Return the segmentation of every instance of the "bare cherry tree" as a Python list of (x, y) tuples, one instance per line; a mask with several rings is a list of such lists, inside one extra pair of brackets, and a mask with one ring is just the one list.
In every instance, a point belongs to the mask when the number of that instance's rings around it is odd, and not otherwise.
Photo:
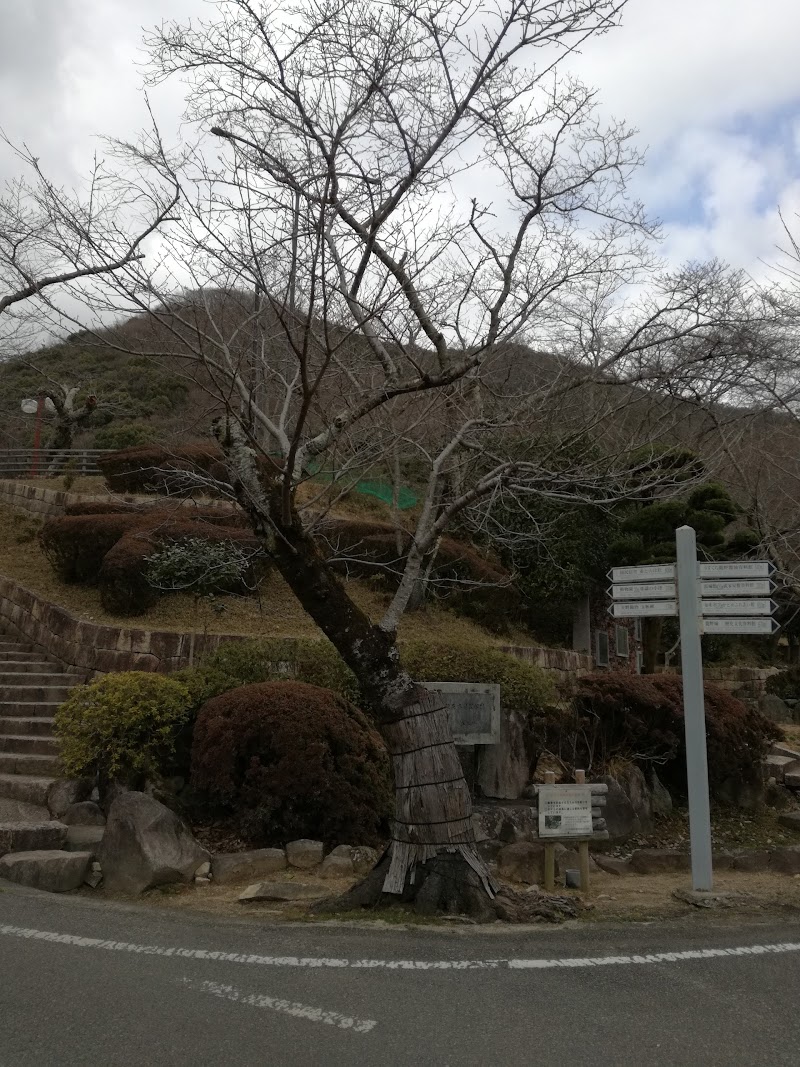
[[(181, 355), (197, 366), (205, 387), (224, 407), (215, 431), (227, 458), (231, 485), (255, 532), (299, 600), (354, 672), (392, 755), (397, 799), (391, 849), (351, 899), (365, 902), (414, 887), (420, 906), (486, 910), (493, 885), (474, 847), (470, 798), (444, 709), (409, 678), (397, 649), (397, 627), (444, 532), (459, 520), (480, 529), (509, 500), (532, 503), (541, 498), (610, 503), (669, 476), (631, 462), (631, 448), (665, 429), (640, 416), (644, 384), (661, 382), (683, 339), (705, 335), (742, 313), (726, 272), (716, 265), (662, 273), (651, 251), (655, 229), (627, 191), (627, 178), (641, 161), (627, 126), (598, 118), (594, 93), (558, 68), (590, 37), (614, 27), (623, 4), (617, 0), (499, 0), (488, 7), (465, 0), (399, 0), (387, 3), (305, 0), (285, 12), (255, 0), (228, 0), (210, 23), (165, 24), (149, 37), (153, 80), (179, 75), (190, 84), (188, 116), (202, 131), (198, 144), (173, 154), (152, 136), (126, 150), (140, 168), (182, 188), (181, 213), (164, 234), (173, 266), (168, 277), (132, 260), (115, 278), (123, 294), (155, 322), (148, 351)], [(382, 619), (368, 619), (333, 572), (323, 547), (331, 500), (368, 472), (390, 478), (398, 455), (422, 471), (422, 499), (399, 570), (397, 587)], [(322, 470), (333, 484), (316, 494), (311, 479)]]

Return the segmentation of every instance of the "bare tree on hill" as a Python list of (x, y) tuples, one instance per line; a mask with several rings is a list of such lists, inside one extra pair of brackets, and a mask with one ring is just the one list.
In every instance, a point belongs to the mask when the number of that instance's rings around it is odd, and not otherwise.
[[(404, 671), (395, 635), (439, 539), (456, 520), (485, 523), (498, 503), (546, 498), (604, 504), (670, 484), (670, 473), (631, 463), (630, 450), (643, 444), (641, 419), (619, 420), (647, 385), (679, 370), (696, 382), (701, 370), (676, 357), (685, 338), (707, 336), (750, 313), (737, 284), (716, 264), (662, 274), (651, 253), (655, 229), (627, 193), (626, 179), (641, 161), (625, 124), (598, 120), (593, 92), (558, 70), (562, 59), (616, 24), (623, 4), (614, 0), (500, 0), (490, 8), (451, 0), (396, 0), (385, 4), (307, 0), (286, 14), (254, 0), (228, 0), (215, 22), (163, 26), (149, 37), (153, 79), (184, 76), (190, 84), (188, 115), (205, 133), (198, 146), (173, 155), (154, 137), (127, 148), (144, 173), (181, 184), (181, 216), (163, 232), (175, 265), (171, 281), (133, 261), (114, 277), (125, 299), (153, 317), (150, 351), (181, 355), (201, 368), (206, 387), (226, 408), (216, 427), (237, 499), (292, 591), (354, 672), (391, 753), (398, 801), (390, 852), (350, 900), (364, 903), (386, 894), (416, 893), (419, 906), (488, 911), (492, 882), (474, 847), (470, 799), (444, 709)], [(298, 490), (322, 469), (343, 489), (365, 473), (385, 475), (398, 452), (420, 472), (422, 498), (396, 589), (382, 620), (371, 620), (358, 608), (320, 550), (325, 519)], [(241, 313), (227, 316), (214, 294), (230, 293)], [(658, 433), (670, 438), (666, 415)]]

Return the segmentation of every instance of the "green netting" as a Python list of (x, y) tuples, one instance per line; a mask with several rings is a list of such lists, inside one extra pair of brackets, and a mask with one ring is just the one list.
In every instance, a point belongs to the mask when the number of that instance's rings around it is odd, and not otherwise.
[[(352, 488), (356, 492), (366, 495), (373, 495), (390, 506), (393, 502), (393, 490), (390, 484), (380, 481), (360, 481)], [(403, 486), (399, 488), (397, 506), (401, 511), (412, 507), (418, 502), (418, 494), (411, 489)], [(321, 470), (322, 464), (320, 460), (308, 462), (306, 469), (315, 476), (315, 481), (325, 484), (332, 482), (335, 478), (331, 473)]]

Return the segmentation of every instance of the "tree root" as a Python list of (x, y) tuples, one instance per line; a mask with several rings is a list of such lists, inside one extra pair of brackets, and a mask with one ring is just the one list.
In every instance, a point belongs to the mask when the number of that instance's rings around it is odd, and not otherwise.
[(487, 894), (478, 875), (458, 853), (442, 853), (415, 870), (413, 880), (408, 879), (401, 895), (383, 893), (383, 884), (391, 860), (387, 852), (365, 877), (345, 893), (318, 901), (311, 908), (311, 912), (333, 914), (363, 909), (387, 908), (397, 904), (412, 905), (417, 914), (428, 916), (445, 915), (463, 915), (480, 922), (502, 921), (516, 923), (541, 922), (561, 922), (578, 914), (579, 902), (567, 897), (552, 895), (535, 890), (520, 892), (504, 886), (494, 900)]

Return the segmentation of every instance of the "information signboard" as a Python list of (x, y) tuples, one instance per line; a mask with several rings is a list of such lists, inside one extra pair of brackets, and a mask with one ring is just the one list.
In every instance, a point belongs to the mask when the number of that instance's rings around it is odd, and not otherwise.
[(591, 787), (587, 785), (544, 785), (538, 787), (537, 794), (538, 800), (539, 838), (591, 837), (593, 832)]

